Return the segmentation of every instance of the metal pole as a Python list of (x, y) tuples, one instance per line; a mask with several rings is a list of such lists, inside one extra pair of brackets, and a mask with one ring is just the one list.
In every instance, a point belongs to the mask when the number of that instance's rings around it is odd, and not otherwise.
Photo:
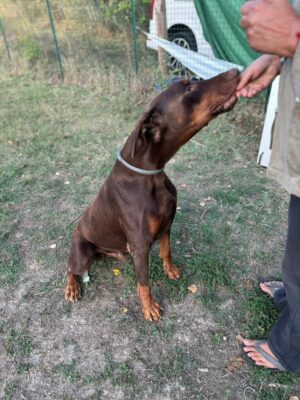
[(139, 69), (138, 52), (137, 31), (136, 26), (136, 19), (135, 8), (136, 8), (135, 4), (135, 0), (131, 0), (131, 12), (132, 26), (133, 40), (134, 58), (135, 71), (137, 74)]
[(97, 9), (99, 12), (100, 9), (98, 0), (93, 0), (94, 4), (94, 5)]
[(47, 5), (48, 12), (49, 18), (50, 23), (55, 47), (57, 60), (59, 65), (62, 78), (63, 80), (64, 78), (64, 73), (61, 58), (60, 51), (59, 47), (56, 33), (55, 28), (52, 12), (51, 11), (50, 0), (45, 0)]
[(3, 24), (1, 20), (1, 17), (0, 20), (0, 29), (2, 33), (3, 38), (7, 53), (9, 60), (11, 60), (11, 56), (8, 42), (6, 36)]

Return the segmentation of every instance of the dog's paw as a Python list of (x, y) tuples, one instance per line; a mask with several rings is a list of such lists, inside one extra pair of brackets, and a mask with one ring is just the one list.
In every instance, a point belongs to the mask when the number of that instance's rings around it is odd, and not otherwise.
[(172, 264), (167, 264), (169, 265), (164, 265), (164, 271), (166, 275), (169, 279), (174, 280), (179, 279), (181, 277), (181, 273), (180, 269), (176, 266)]
[(145, 307), (144, 305), (143, 310), (144, 319), (148, 321), (159, 321), (159, 320), (161, 317), (161, 308), (154, 298), (151, 298), (150, 304), (149, 305)]
[(81, 297), (81, 286), (79, 282), (74, 278), (68, 282), (64, 292), (64, 296), (66, 300), (72, 303), (74, 303), (78, 301)]

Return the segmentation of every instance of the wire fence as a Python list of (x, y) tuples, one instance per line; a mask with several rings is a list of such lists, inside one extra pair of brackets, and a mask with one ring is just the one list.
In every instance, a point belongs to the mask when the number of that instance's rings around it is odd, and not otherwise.
[(16, 0), (0, 0), (0, 64), (4, 65), (12, 71), (22, 72), (28, 70), (47, 75), (55, 75), (63, 79), (65, 76), (69, 79), (76, 76), (96, 73), (98, 69), (103, 73), (110, 68), (130, 69), (137, 72), (141, 61), (143, 39), (141, 34), (137, 34), (137, 24), (143, 25), (149, 12), (149, 4), (136, 5), (135, 0), (125, 1), (118, 1), (109, 2), (98, 0), (89, 0), (85, 2), (78, 0), (34, 0), (30, 1)]
[[(104, 74), (111, 69), (121, 70), (126, 73), (138, 73), (140, 69), (158, 69), (157, 58), (158, 46), (150, 37), (147, 41), (142, 31), (148, 31), (153, 35), (162, 36), (160, 25), (164, 23), (163, 30), (165, 38), (185, 49), (191, 50), (199, 55), (199, 64), (207, 58), (216, 62), (220, 59), (244, 66), (257, 55), (250, 52), (243, 33), (239, 26), (239, 10), (243, 0), (222, 0), (141, 0), (88, 0), (84, 2), (80, 0), (0, 0), (0, 63), (14, 72), (20, 73), (29, 70), (41, 75), (61, 77), (61, 79), (76, 80), (81, 77), (91, 77), (99, 73)], [(190, 73), (191, 69), (186, 62), (192, 53), (185, 52), (183, 62), (170, 53), (164, 59), (169, 74), (185, 75)], [(162, 19), (160, 7), (162, 3), (164, 7), (164, 14)]]

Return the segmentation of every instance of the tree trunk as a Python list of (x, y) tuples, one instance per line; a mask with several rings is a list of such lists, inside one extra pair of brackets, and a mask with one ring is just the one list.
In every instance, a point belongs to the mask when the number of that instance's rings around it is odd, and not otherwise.
[[(159, 37), (166, 39), (168, 38), (167, 32), (166, 13), (166, 7), (165, 0), (156, 0), (154, 4), (154, 12), (156, 16), (157, 22), (157, 33)], [(162, 74), (165, 75), (168, 73), (167, 60), (167, 55), (164, 50), (159, 47), (158, 52), (158, 57), (159, 67)]]

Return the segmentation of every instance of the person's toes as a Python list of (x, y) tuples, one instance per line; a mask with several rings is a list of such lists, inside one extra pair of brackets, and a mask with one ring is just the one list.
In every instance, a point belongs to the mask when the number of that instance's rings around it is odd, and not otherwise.
[(254, 345), (255, 345), (256, 341), (257, 340), (245, 339), (244, 338), (243, 343), (244, 343), (246, 347), (250, 347)]
[(261, 359), (258, 354), (258, 353), (253, 352), (249, 352), (248, 351), (247, 356), (253, 360), (254, 361), (261, 361)]
[(256, 365), (261, 366), (265, 366), (265, 363), (263, 361), (257, 360), (255, 363)]
[(261, 361), (261, 356), (257, 353), (251, 353), (250, 358), (251, 356), (252, 360), (257, 361)]
[(272, 298), (273, 298), (276, 291), (284, 287), (284, 286), (283, 282), (279, 281), (268, 281), (260, 283), (260, 287), (263, 292), (267, 294)]
[(260, 287), (263, 292), (266, 293), (272, 297), (272, 293), (270, 288), (269, 287), (266, 283), (260, 283)]
[(261, 359), (254, 362), (257, 363), (255, 364), (262, 366), (264, 366), (266, 368), (270, 368), (270, 369), (274, 368), (274, 365), (273, 365), (267, 361), (263, 359)]
[[(255, 340), (248, 339), (244, 339), (244, 343), (245, 345), (244, 350), (247, 354), (256, 364), (257, 365), (263, 366), (267, 368), (274, 368), (274, 365), (265, 359), (263, 355), (261, 354), (253, 347), (257, 341)], [(267, 343), (267, 342), (260, 344), (261, 349), (268, 353), (270, 356), (276, 358), (270, 349)]]

